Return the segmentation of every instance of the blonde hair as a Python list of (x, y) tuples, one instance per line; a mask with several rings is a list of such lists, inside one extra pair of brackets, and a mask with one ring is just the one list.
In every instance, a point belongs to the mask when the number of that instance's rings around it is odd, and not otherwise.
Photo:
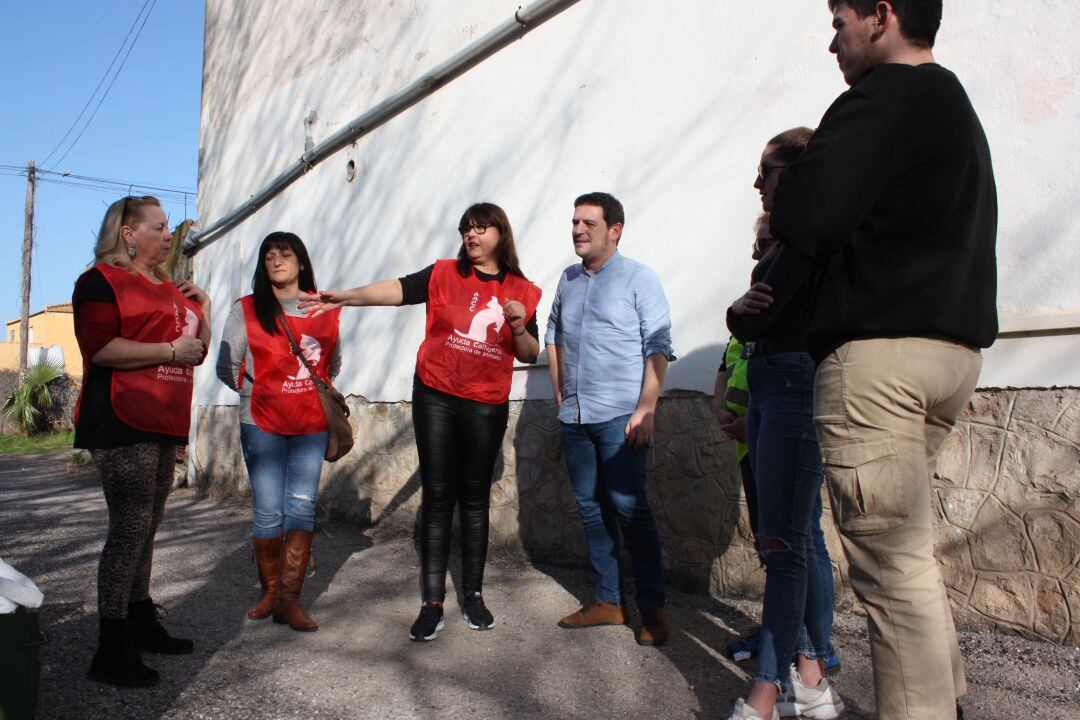
[[(134, 272), (131, 257), (128, 252), (126, 244), (121, 236), (122, 226), (134, 227), (145, 220), (145, 214), (142, 208), (149, 206), (161, 207), (159, 200), (152, 196), (127, 196), (116, 201), (109, 206), (102, 221), (94, 251), (95, 263), (104, 263)], [(153, 268), (154, 275), (168, 281), (169, 277), (163, 263)]]
[(763, 212), (755, 219), (753, 227), (755, 234), (760, 231), (760, 228), (765, 224), (769, 222), (770, 216), (770, 212)]

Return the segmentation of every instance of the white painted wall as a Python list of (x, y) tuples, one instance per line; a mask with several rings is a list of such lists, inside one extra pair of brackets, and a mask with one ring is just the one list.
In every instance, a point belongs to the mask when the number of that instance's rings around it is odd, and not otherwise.
[[(677, 355), (666, 387), (710, 391), (726, 333), (722, 311), (747, 283), (753, 220), (761, 208), (752, 183), (763, 142), (781, 129), (814, 124), (845, 86), (827, 47), (832, 34), (825, 2), (730, 3), (713, 0), (585, 0), (347, 150), (325, 162), (250, 219), (196, 256), (196, 281), (214, 297), (213, 326), (220, 330), (231, 300), (248, 291), (257, 245), (270, 230), (291, 229), (308, 242), (322, 287), (346, 287), (406, 274), (457, 251), (457, 218), (472, 201), (490, 200), (508, 210), (523, 268), (544, 290), (541, 330), (560, 271), (575, 260), (568, 234), (573, 198), (584, 191), (609, 190), (624, 202), (628, 219), (621, 250), (658, 270), (671, 301)], [(304, 152), (305, 118), (314, 110), (313, 140), (318, 143), (349, 120), (514, 14), (518, 0), (392, 0), (317, 4), (275, 0), (208, 0), (198, 210), (204, 227), (235, 207)], [(984, 123), (994, 155), (1000, 198), (1000, 308), (1022, 327), (1028, 317), (1080, 312), (1080, 210), (1074, 196), (1080, 187), (1080, 61), (1070, 29), (1080, 22), (1080, 7), (1047, 2), (1003, 3), (948, 0), (936, 57), (963, 80)], [(409, 398), (415, 351), (423, 334), (423, 308), (345, 310), (342, 329), (346, 352), (339, 385), (344, 392), (386, 402)], [(1074, 335), (1002, 342), (988, 354), (981, 386), (1080, 385), (1080, 338)], [(198, 404), (232, 404), (234, 396), (206, 368), (197, 375)], [(550, 397), (545, 369), (517, 372), (514, 397)], [(346, 183), (345, 163), (356, 161), (358, 179)]]

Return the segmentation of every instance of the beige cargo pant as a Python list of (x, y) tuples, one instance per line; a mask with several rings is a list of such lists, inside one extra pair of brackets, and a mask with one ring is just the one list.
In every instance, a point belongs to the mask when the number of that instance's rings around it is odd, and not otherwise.
[(951, 342), (919, 338), (853, 340), (829, 355), (818, 367), (815, 385), (815, 419), (834, 516), (849, 565), (851, 586), (867, 611), (878, 718), (882, 720), (954, 720), (956, 699), (967, 691), (953, 619), (935, 556), (930, 482), (943, 441), (973, 394), (981, 366), (980, 352)]

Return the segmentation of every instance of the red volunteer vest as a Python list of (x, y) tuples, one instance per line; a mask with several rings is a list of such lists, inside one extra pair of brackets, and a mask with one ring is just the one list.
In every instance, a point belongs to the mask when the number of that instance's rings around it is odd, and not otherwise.
[[(193, 388), (193, 367), (166, 363), (133, 370), (113, 369), (110, 390), (111, 405), (118, 418), (138, 430), (184, 437), (188, 436)], [(179, 292), (171, 282), (155, 284), (138, 274), (100, 262), (97, 267), (114, 291), (120, 316), (120, 337), (137, 342), (154, 343), (171, 342), (183, 335), (197, 337), (203, 322), (202, 307)]]
[(514, 359), (513, 338), (509, 323), (505, 321), (502, 306), (507, 299), (521, 302), (526, 308), (526, 321), (534, 316), (542, 291), (527, 280), (507, 273), (502, 282), (481, 280), (473, 273), (464, 278), (457, 272), (457, 260), (445, 259), (436, 262), (430, 280), (425, 339), (418, 350), (417, 373), (425, 385), (452, 395), (490, 404), (503, 404), (509, 397)]
[[(325, 431), (328, 427), (324, 412), (308, 370), (294, 352), (283, 330), (272, 336), (265, 331), (256, 316), (253, 297), (249, 295), (241, 299), (249, 348), (254, 366), (251, 401), (251, 412), (256, 425), (265, 432), (283, 435), (300, 435)], [(331, 358), (338, 340), (340, 308), (314, 318), (284, 317), (306, 360), (318, 375), (329, 383), (328, 371)]]

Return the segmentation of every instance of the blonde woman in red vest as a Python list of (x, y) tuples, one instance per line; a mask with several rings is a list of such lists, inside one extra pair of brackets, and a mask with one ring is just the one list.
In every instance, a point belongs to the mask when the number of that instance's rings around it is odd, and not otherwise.
[[(297, 308), (301, 293), (316, 292), (315, 273), (304, 243), (294, 233), (273, 232), (264, 239), (257, 254), (251, 294), (235, 301), (223, 330), (216, 372), (225, 384), (240, 394), (240, 437), (252, 490), (253, 510), (253, 544), (263, 594), (247, 612), (249, 618), (257, 620), (273, 616), (274, 622), (305, 632), (318, 630), (318, 625), (298, 602), (311, 552), (319, 479), (328, 441), (327, 422), (311, 377), (312, 371), (330, 382), (341, 364), (338, 337), (339, 309), (318, 317), (308, 317)], [(285, 325), (307, 363), (295, 355)]]
[(427, 303), (426, 336), (418, 351), (413, 396), (413, 416), (422, 484), (421, 545), (423, 604), (409, 635), (413, 641), (432, 641), (444, 626), (443, 606), (452, 517), (456, 505), (460, 514), (463, 575), (463, 617), (471, 629), (487, 630), (496, 624), (481, 595), (488, 540), (488, 514), (493, 470), (507, 425), (509, 393), (514, 359), (533, 364), (539, 351), (535, 313), (542, 291), (526, 279), (519, 267), (510, 224), (502, 208), (487, 202), (468, 207), (457, 226), (462, 242), (457, 258), (440, 260), (418, 272), (399, 279), (386, 280), (345, 291), (324, 291), (300, 303), (315, 315), (345, 306), (392, 306)]
[(210, 299), (191, 282), (172, 283), (162, 264), (170, 252), (172, 236), (165, 216), (156, 197), (126, 197), (108, 206), (95, 247), (95, 265), (77, 279), (72, 299), (77, 338), (83, 358), (83, 384), (76, 412), (74, 447), (89, 450), (100, 474), (109, 517), (108, 532), (98, 569), (99, 644), (87, 675), (92, 679), (121, 686), (146, 686), (158, 683), (159, 673), (143, 664), (138, 650), (164, 654), (191, 653), (193, 641), (171, 637), (161, 625), (149, 589), (154, 539), (173, 480), (176, 446), (187, 443), (195, 365), (202, 363), (209, 338)]

